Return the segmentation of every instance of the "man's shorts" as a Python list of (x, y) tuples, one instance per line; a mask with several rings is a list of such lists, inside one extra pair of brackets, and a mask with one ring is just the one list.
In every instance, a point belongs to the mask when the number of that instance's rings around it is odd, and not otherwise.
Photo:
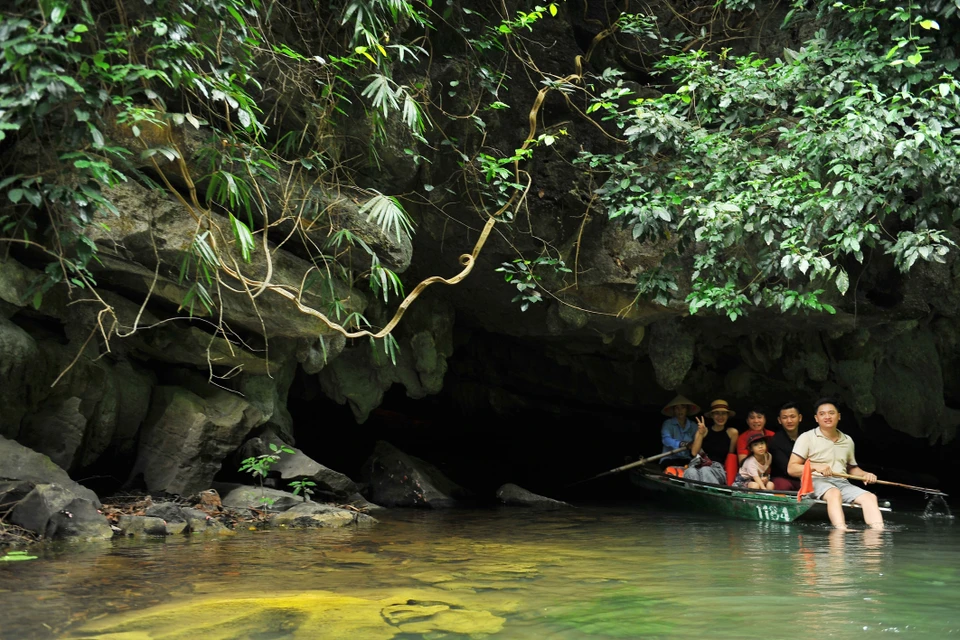
[(843, 503), (851, 503), (860, 496), (868, 492), (863, 489), (853, 485), (847, 480), (843, 478), (833, 477), (813, 477), (813, 487), (816, 498), (822, 498), (823, 494), (831, 488), (838, 488), (841, 492)]

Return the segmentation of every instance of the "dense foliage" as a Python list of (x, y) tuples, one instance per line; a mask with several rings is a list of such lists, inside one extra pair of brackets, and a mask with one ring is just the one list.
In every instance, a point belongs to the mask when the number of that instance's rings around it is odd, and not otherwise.
[(960, 86), (957, 81), (958, 6), (955, 2), (898, 3), (883, 1), (855, 4), (823, 2), (817, 15), (804, 15), (802, 1), (788, 14), (787, 25), (816, 18), (819, 30), (799, 51), (785, 50), (781, 59), (772, 60), (699, 50), (678, 50), (656, 63), (665, 84), (661, 98), (624, 100), (631, 92), (611, 69), (603, 77), (613, 85), (597, 97), (591, 109), (616, 123), (628, 143), (615, 153), (583, 154), (579, 161), (592, 169), (610, 172), (601, 192), (609, 217), (622, 219), (637, 240), (676, 240), (679, 251), (694, 254), (691, 282), (676, 282), (677, 266), (645, 272), (637, 289), (663, 303), (683, 286), (692, 312), (711, 307), (735, 319), (752, 307), (804, 308), (834, 312), (820, 297), (826, 290), (846, 294), (850, 286), (850, 268), (875, 249), (891, 255), (904, 272), (920, 260), (941, 262), (955, 244), (952, 231), (960, 213)]
[[(403, 283), (354, 229), (337, 225), (322, 206), (303, 207), (313, 194), (356, 194), (362, 213), (391, 237), (408, 240), (414, 229), (404, 203), (433, 207), (445, 197), (509, 224), (526, 205), (537, 179), (523, 170), (535, 154), (550, 153), (588, 170), (606, 214), (628, 226), (636, 240), (674, 243), (677, 255), (639, 277), (638, 293), (665, 305), (685, 299), (691, 312), (710, 308), (735, 320), (753, 307), (826, 311), (855, 285), (858, 266), (874, 252), (889, 254), (904, 272), (920, 261), (943, 261), (954, 246), (959, 186), (958, 5), (956, 1), (860, 4), (794, 2), (783, 27), (814, 25), (814, 37), (775, 60), (737, 54), (705, 34), (662, 34), (653, 15), (621, 14), (602, 27), (565, 77), (536, 66), (546, 48), (534, 45), (545, 20), (571, 20), (571, 4), (496, 4), (493, 11), (427, 0), (346, 0), (332, 3), (225, 0), (159, 0), (125, 3), (16, 0), (0, 20), (0, 150), (7, 164), (0, 185), (0, 241), (48, 261), (30, 293), (38, 307), (51, 286), (94, 288), (98, 246), (86, 236), (92, 225), (112, 224), (111, 187), (130, 180), (149, 187), (189, 209), (196, 225), (190, 250), (173, 273), (187, 289), (181, 304), (191, 315), (217, 316), (223, 282), (253, 291), (263, 283), (244, 277), (233, 255), (246, 262), (268, 249), (268, 230), (288, 220), (299, 230), (329, 225), (328, 238), (303, 243), (315, 270), (295, 293), (297, 300), (310, 287), (330, 290), (329, 305), (316, 311), (342, 327), (370, 327), (367, 317), (347, 311), (334, 294), (333, 280), (366, 286), (385, 302), (404, 293)], [(523, 309), (544, 299), (545, 284), (581, 268), (544, 238), (539, 255), (522, 255), (500, 267)], [(626, 80), (622, 67), (585, 77), (581, 69), (603, 40), (618, 31), (629, 39), (608, 38), (613, 48), (643, 41), (643, 58), (657, 72), (658, 97)], [(380, 164), (379, 144), (400, 146), (419, 168), (436, 161), (420, 194), (382, 194), (367, 179)], [(560, 93), (574, 119), (548, 125), (538, 111), (550, 92)], [(575, 152), (577, 128), (606, 129), (606, 146)], [(701, 7), (716, 17), (765, 10), (756, 3), (730, 2)], [(527, 139), (488, 130), (489, 123), (510, 126), (529, 121)], [(362, 154), (350, 156), (343, 151), (364, 126), (370, 129)], [(358, 268), (349, 251), (366, 254)], [(442, 63), (453, 73), (430, 71)]]
[[(314, 3), (266, 3), (238, 0), (167, 0), (121, 3), (16, 0), (0, 21), (3, 61), (0, 71), (0, 140), (7, 164), (0, 188), (5, 205), (0, 212), (0, 239), (50, 256), (44, 276), (33, 283), (32, 294), (36, 307), (51, 286), (96, 288), (91, 268), (99, 247), (86, 234), (91, 225), (110, 225), (118, 212), (111, 201), (110, 188), (132, 179), (188, 207), (196, 225), (192, 249), (179, 266), (179, 280), (190, 287), (181, 303), (190, 312), (216, 317), (217, 291), (228, 273), (242, 280), (230, 258), (231, 246), (244, 261), (267, 246), (265, 226), (286, 219), (317, 224), (320, 212), (297, 210), (295, 194), (339, 182), (345, 169), (336, 161), (331, 131), (353, 102), (368, 104), (376, 135), (383, 136), (383, 120), (395, 111), (417, 136), (426, 124), (408, 86), (399, 86), (390, 78), (393, 61), (413, 61), (422, 50), (378, 41), (401, 20), (408, 29), (426, 24), (409, 2), (350, 2), (333, 13)], [(304, 283), (305, 289), (336, 277), (349, 284), (365, 280), (377, 295), (403, 292), (399, 279), (377, 259), (373, 249), (345, 229), (338, 229), (325, 244), (311, 248), (319, 276)], [(368, 188), (363, 212), (389, 233), (401, 236), (412, 234), (411, 222), (397, 199)], [(370, 268), (357, 273), (337, 258), (351, 244), (370, 254)], [(365, 317), (345, 318), (335, 298), (324, 312), (345, 325), (365, 325)], [(287, 89), (297, 103), (275, 100), (269, 82)], [(299, 19), (315, 24), (317, 29), (291, 32), (290, 25)], [(324, 56), (300, 53), (321, 50)]]

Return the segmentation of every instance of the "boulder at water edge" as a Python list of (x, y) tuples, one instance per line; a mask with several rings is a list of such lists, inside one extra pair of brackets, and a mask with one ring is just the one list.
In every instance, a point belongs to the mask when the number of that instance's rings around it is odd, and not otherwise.
[(378, 441), (373, 453), (364, 464), (363, 469), (364, 478), (369, 484), (370, 499), (377, 504), (389, 507), (412, 507), (445, 508), (457, 506), (459, 500), (469, 497), (467, 491), (449, 479), (436, 467), (418, 458), (408, 455), (386, 442)]
[(315, 486), (311, 487), (315, 497), (343, 503), (348, 503), (360, 508), (367, 507), (377, 508), (362, 497), (355, 482), (346, 475), (325, 466), (311, 458), (302, 451), (286, 443), (269, 429), (263, 435), (249, 439), (241, 448), (238, 456), (240, 460), (269, 453), (269, 444), (290, 448), (294, 453), (282, 453), (277, 461), (271, 466), (270, 473), (271, 477), (278, 473), (283, 485), (297, 480), (314, 482)]
[(272, 516), (269, 521), (272, 526), (284, 526), (292, 528), (339, 528), (350, 525), (368, 525), (376, 524), (377, 520), (369, 515), (338, 507), (310, 502), (306, 502), (297, 505), (285, 511)]
[(101, 505), (95, 493), (70, 479), (66, 472), (55, 464), (47, 457), (13, 441), (0, 437), (0, 503), (16, 502), (9, 514), (8, 522), (50, 538), (108, 539), (112, 537), (112, 531), (106, 519), (99, 511)]
[(501, 486), (496, 493), (497, 497), (501, 503), (510, 506), (515, 506), (532, 507), (542, 509), (554, 509), (570, 507), (570, 504), (533, 493), (517, 485), (508, 483)]

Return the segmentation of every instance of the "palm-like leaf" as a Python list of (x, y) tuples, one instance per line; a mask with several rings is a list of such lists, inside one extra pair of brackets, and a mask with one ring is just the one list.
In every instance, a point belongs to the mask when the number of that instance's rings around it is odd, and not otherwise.
[(367, 221), (374, 219), (384, 233), (394, 232), (398, 241), (402, 241), (403, 236), (410, 238), (413, 233), (412, 221), (397, 199), (392, 196), (386, 196), (379, 192), (374, 190), (375, 196), (365, 203), (360, 210), (360, 214), (367, 214)]

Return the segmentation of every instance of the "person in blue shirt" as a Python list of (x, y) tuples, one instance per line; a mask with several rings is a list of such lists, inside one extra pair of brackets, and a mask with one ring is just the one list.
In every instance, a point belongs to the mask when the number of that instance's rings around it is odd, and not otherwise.
[[(662, 409), (662, 413), (670, 417), (662, 423), (661, 438), (663, 446), (662, 454), (681, 447), (688, 447), (693, 440), (697, 432), (697, 424), (687, 416), (694, 415), (700, 411), (699, 406), (683, 396), (678, 395)], [(670, 457), (662, 459), (660, 463), (662, 467), (673, 465), (683, 465), (690, 461), (691, 457), (689, 449)]]

